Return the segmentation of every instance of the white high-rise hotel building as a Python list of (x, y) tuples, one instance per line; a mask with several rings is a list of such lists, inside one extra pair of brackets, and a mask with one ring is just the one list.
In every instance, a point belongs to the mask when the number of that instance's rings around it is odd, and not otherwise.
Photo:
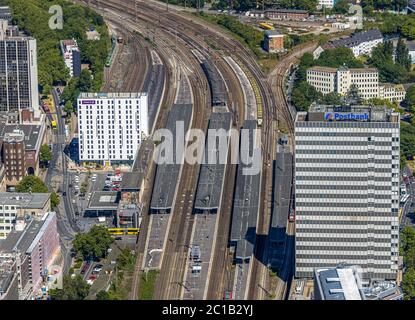
[(364, 279), (395, 279), (398, 268), (399, 221), (398, 217), (399, 203), (399, 173), (400, 157), (399, 134), (400, 128), (399, 115), (383, 108), (373, 108), (366, 106), (340, 107), (311, 105), (309, 112), (299, 112), (296, 117), (295, 126), (295, 153), (296, 271), (296, 277), (312, 277), (314, 268), (334, 267), (340, 263), (362, 266)]
[(81, 93), (78, 99), (78, 120), (79, 142), (79, 160), (84, 161), (99, 162), (104, 164), (119, 163), (131, 163), (134, 159), (137, 150), (143, 137), (149, 135), (148, 122), (148, 108), (147, 93)]

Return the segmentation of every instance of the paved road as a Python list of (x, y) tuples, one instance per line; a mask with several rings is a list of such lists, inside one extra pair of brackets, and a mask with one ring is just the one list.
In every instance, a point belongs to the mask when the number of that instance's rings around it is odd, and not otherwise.
[(415, 180), (410, 169), (406, 166), (403, 171), (407, 176), (408, 177), (406, 185), (407, 192), (411, 195), (410, 196), (408, 200), (403, 207), (401, 226), (415, 226), (415, 214), (413, 205), (415, 198)]

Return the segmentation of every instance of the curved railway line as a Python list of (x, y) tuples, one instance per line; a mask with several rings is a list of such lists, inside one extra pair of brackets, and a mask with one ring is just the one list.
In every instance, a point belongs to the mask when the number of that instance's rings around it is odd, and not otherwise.
[[(262, 122), (263, 177), (260, 193), (266, 198), (260, 203), (256, 245), (248, 296), (252, 299), (258, 296), (258, 288), (254, 285), (264, 279), (257, 256), (264, 250), (266, 242), (264, 236), (268, 231), (271, 203), (272, 175), (272, 163), (277, 124), (287, 126), (293, 133), (293, 118), (283, 92), (283, 84), (286, 67), (285, 63), (280, 63), (277, 69), (277, 76), (266, 78), (249, 50), (236, 40), (230, 37), (219, 27), (206, 24), (202, 19), (180, 12), (166, 11), (158, 5), (139, 1), (123, 0), (94, 1), (90, 0), (89, 4), (101, 10), (108, 9), (130, 19), (121, 19), (123, 27), (134, 24), (147, 39), (151, 39), (164, 60), (176, 59), (181, 62), (190, 73), (189, 78), (195, 99), (193, 127), (205, 130), (210, 111), (209, 102), (210, 96), (206, 93), (209, 89), (200, 66), (190, 52), (189, 48), (198, 50), (213, 60), (225, 79), (228, 89), (228, 105), (234, 115), (234, 125), (239, 129), (243, 123), (245, 112), (241, 87), (236, 76), (230, 67), (223, 59), (224, 54), (230, 56), (242, 67), (248, 78), (254, 91), (258, 107), (258, 116)], [(182, 281), (187, 259), (187, 251), (186, 247), (189, 243), (193, 220), (191, 214), (199, 169), (199, 166), (189, 166), (184, 164), (178, 195), (183, 195), (185, 203), (179, 211), (172, 213), (172, 226), (168, 237), (178, 242), (168, 241), (166, 250), (167, 254), (156, 287), (156, 299), (177, 299), (183, 289)], [(209, 282), (208, 299), (221, 299), (224, 289), (230, 286), (230, 266), (232, 259), (229, 255), (228, 243), (233, 195), (229, 192), (224, 194), (223, 204), (219, 214), (220, 220), (215, 252), (213, 254), (211, 278)], [(229, 165), (226, 175), (225, 186), (226, 190), (233, 190), (236, 165)], [(138, 266), (134, 276), (134, 292), (136, 293), (139, 281)], [(163, 109), (168, 108), (172, 103), (172, 93), (169, 89), (170, 98), (164, 100)], [(219, 50), (212, 50), (205, 41), (206, 36)], [(161, 111), (156, 127), (161, 127), (164, 122)], [(174, 79), (170, 79), (171, 86), (174, 87)], [(160, 8), (160, 12), (155, 11), (154, 8)], [(170, 76), (173, 70), (169, 66)], [(196, 67), (190, 70), (196, 63)]]

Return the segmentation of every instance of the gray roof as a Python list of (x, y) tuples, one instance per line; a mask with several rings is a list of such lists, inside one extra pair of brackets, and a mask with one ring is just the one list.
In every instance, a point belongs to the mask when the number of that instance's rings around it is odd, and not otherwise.
[(279, 35), (283, 35), (282, 34), (279, 30), (266, 30), (264, 33), (267, 37)]
[(285, 230), (290, 207), (291, 183), (287, 183), (292, 179), (293, 156), (288, 150), (284, 150), (284, 152), (278, 152), (274, 165), (274, 178), (273, 195), (271, 229), (269, 235), (270, 241), (278, 241), (281, 237), (282, 231), (285, 235)]
[(43, 131), (42, 125), (36, 125), (22, 124), (18, 125), (12, 124), (7, 124), (2, 123), (0, 126), (0, 140), (3, 140), (6, 133), (11, 133), (15, 130), (19, 130), (23, 131), (25, 138), (24, 137), (25, 146), (26, 150), (35, 150), (39, 148), (40, 144), (43, 139)]
[[(252, 255), (256, 237), (256, 231), (259, 206), (259, 198), (261, 174), (251, 175), (243, 174), (243, 168), (247, 166), (240, 164), (238, 166), (236, 181), (236, 186), (234, 196), (232, 219), (231, 234), (230, 240), (236, 243), (236, 259), (249, 259)], [(244, 129), (249, 129), (249, 150), (241, 148), (241, 153), (246, 152), (252, 153), (253, 145), (253, 130), (257, 128), (257, 124), (256, 120), (245, 120)]]
[(94, 191), (89, 202), (87, 210), (115, 210), (117, 209), (120, 198), (119, 192), (115, 191), (96, 191), (95, 193)]
[(346, 300), (343, 292), (341, 292), (342, 288), (340, 281), (333, 281), (329, 280), (338, 278), (338, 274), (336, 269), (329, 269), (324, 271), (320, 271), (317, 276), (318, 276), (318, 280), (321, 286), (323, 296), (325, 300)]
[(415, 51), (415, 41), (407, 41), (406, 44), (407, 47), (410, 52)]
[[(195, 210), (208, 210), (213, 209), (217, 210), (219, 206), (222, 193), (226, 159), (221, 160), (217, 151), (219, 145), (217, 140), (213, 149), (208, 147), (209, 131), (208, 132), (208, 136), (205, 143), (204, 162), (201, 167), (197, 190), (195, 202)], [(228, 140), (227, 135), (231, 125), (231, 113), (228, 112), (224, 113), (212, 113), (209, 122), (208, 130), (213, 130), (223, 129), (226, 130), (225, 142)], [(215, 164), (208, 164), (209, 158), (215, 158)], [(216, 141), (216, 135), (212, 136)], [(210, 132), (214, 135), (214, 130)]]
[(209, 83), (211, 94), (212, 106), (226, 106), (227, 96), (227, 89), (225, 85), (224, 81), (219, 71), (212, 61), (209, 59), (204, 61), (201, 65)]
[(125, 172), (127, 173), (123, 173), (122, 177), (121, 188), (122, 191), (138, 191), (140, 188), (144, 175), (143, 173), (135, 172)]
[(164, 144), (172, 148), (173, 152), (173, 164), (165, 163), (157, 165), (156, 174), (152, 195), (150, 209), (153, 210), (170, 210), (173, 205), (174, 196), (177, 188), (179, 179), (180, 179), (179, 175), (181, 168), (181, 162), (183, 155), (176, 154), (176, 126), (177, 122), (182, 121), (184, 126), (184, 132), (187, 132), (190, 126), (192, 115), (192, 104), (176, 104), (172, 106), (167, 121), (166, 129), (173, 133), (172, 137), (173, 141), (168, 141), (168, 137), (165, 137)]
[(383, 39), (383, 36), (381, 32), (377, 29), (371, 29), (371, 30), (359, 32), (352, 34), (351, 36), (336, 40), (333, 40), (329, 42), (335, 47), (353, 47), (365, 42), (370, 41), (372, 41), (378, 39)]
[(25, 254), (41, 229), (46, 220), (42, 220), (32, 219), (29, 223), (24, 230), (20, 231), (13, 230), (6, 239), (0, 240), (0, 252), (6, 253), (10, 253), (17, 250)]
[(44, 208), (50, 197), (50, 193), (20, 193), (2, 192), (0, 195), (0, 205), (13, 205), (24, 208), (40, 209)]

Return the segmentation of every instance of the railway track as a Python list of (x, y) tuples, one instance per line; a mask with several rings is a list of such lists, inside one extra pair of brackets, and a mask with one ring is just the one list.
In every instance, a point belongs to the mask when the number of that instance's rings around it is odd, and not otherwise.
[[(196, 63), (182, 57), (183, 52), (189, 52), (189, 48), (195, 48), (212, 57), (224, 76), (230, 92), (230, 105), (236, 115), (235, 125), (239, 128), (243, 120), (243, 99), (240, 86), (235, 76), (221, 56), (228, 55), (243, 62), (258, 87), (260, 101), (263, 108), (263, 154), (265, 154), (263, 166), (264, 170), (261, 188), (261, 194), (266, 195), (267, 199), (261, 202), (260, 213), (258, 223), (258, 234), (266, 234), (268, 229), (270, 212), (270, 181), (272, 177), (272, 168), (270, 164), (274, 155), (275, 129), (277, 120), (279, 124), (284, 123), (293, 130), (293, 123), (285, 100), (284, 93), (272, 91), (271, 87), (283, 88), (283, 77), (271, 81), (265, 77), (249, 50), (237, 41), (224, 34), (222, 30), (215, 26), (207, 26), (205, 22), (195, 16), (170, 11), (157, 13), (154, 9), (160, 6), (140, 1), (136, 1), (140, 6), (135, 5), (133, 1), (99, 1), (99, 7), (104, 7), (119, 12), (133, 20), (140, 26), (142, 33), (155, 42), (157, 47), (163, 47), (167, 57), (175, 56), (180, 60), (187, 61), (191, 65)], [(216, 240), (216, 249), (213, 256), (211, 278), (209, 284), (208, 299), (221, 299), (225, 287), (229, 287), (230, 279), (230, 263), (232, 259), (229, 255), (227, 247), (232, 205), (232, 194), (227, 193), (224, 199), (220, 216), (218, 236)], [(166, 252), (176, 252), (172, 262), (166, 262), (166, 266), (173, 264), (173, 268), (162, 267), (167, 273), (178, 274), (176, 283), (180, 284), (180, 274), (184, 273), (183, 265), (186, 261), (186, 250), (169, 245)], [(179, 222), (173, 225), (184, 229), (185, 239), (189, 239), (192, 222), (190, 218), (187, 226), (184, 214), (174, 214), (181, 217)], [(227, 171), (225, 184), (226, 190), (233, 190), (236, 166), (231, 166)], [(197, 180), (197, 174), (189, 169), (185, 169), (182, 177), (183, 181)], [(178, 297), (182, 286), (178, 285), (173, 289), (168, 289), (163, 297)], [(261, 272), (257, 272), (260, 262), (254, 260), (252, 283), (258, 281), (257, 273), (262, 277)], [(256, 255), (264, 250), (265, 242), (259, 236), (255, 250)], [(217, 47), (222, 49), (218, 52), (204, 45), (206, 36)], [(160, 280), (163, 284), (157, 291), (166, 286), (171, 286), (173, 274), (169, 279)], [(249, 297), (256, 297), (256, 290), (251, 287)], [(158, 37), (165, 39), (166, 43), (156, 39)], [(188, 212), (189, 206), (182, 210)], [(166, 38), (160, 33), (166, 33)]]

